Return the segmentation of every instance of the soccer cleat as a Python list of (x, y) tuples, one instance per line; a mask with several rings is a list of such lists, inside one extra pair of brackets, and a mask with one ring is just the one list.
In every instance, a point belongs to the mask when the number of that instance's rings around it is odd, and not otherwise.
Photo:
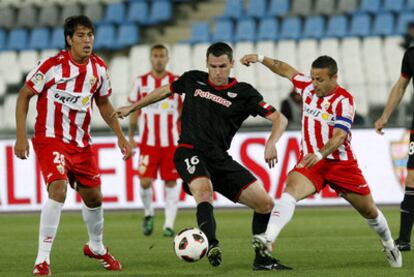
[(94, 253), (93, 253), (88, 244), (86, 244), (83, 249), (84, 255), (90, 257), (88, 258), (92, 258), (100, 260), (104, 268), (108, 270), (115, 271), (122, 270), (122, 266), (120, 262), (113, 256), (109, 253), (109, 249), (107, 247), (106, 249), (106, 253), (102, 255), (98, 255)]
[(143, 222), (142, 226), (143, 230), (143, 234), (146, 236), (148, 236), (152, 234), (153, 230), (154, 221), (154, 217), (152, 216), (145, 216)]
[(175, 234), (174, 230), (168, 227), (164, 229), (163, 232), (163, 236), (166, 237), (173, 237)]
[(209, 261), (210, 264), (214, 267), (219, 267), (222, 262), (222, 252), (218, 244), (211, 244), (209, 248), (207, 253), (207, 257)]
[(388, 249), (384, 247), (383, 251), (386, 255), (386, 257), (391, 267), (396, 268), (401, 268), (402, 266), (402, 256), (400, 251), (397, 246), (393, 246), (395, 247), (392, 249)]
[(411, 249), (411, 247), (410, 242), (405, 241), (398, 239), (395, 240), (395, 245), (397, 246), (400, 251), (410, 251)]
[(33, 272), (32, 272), (34, 276), (51, 276), (51, 272), (49, 264), (45, 261), (43, 263), (37, 264), (33, 267)]
[(256, 256), (256, 257), (253, 264), (253, 270), (256, 271), (262, 271), (281, 270), (290, 270), (293, 268), (284, 265), (280, 263), (280, 261), (272, 257), (265, 257), (265, 258), (258, 256)]
[(271, 242), (266, 239), (263, 235), (254, 235), (252, 241), (253, 247), (257, 255), (261, 256), (263, 258), (272, 258), (272, 247)]

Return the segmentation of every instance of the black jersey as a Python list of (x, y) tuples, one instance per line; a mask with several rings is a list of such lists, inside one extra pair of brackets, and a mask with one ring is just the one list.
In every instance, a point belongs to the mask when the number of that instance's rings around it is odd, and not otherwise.
[[(402, 76), (409, 79), (413, 77), (414, 73), (414, 47), (411, 47), (407, 49), (404, 55), (401, 68), (401, 76)], [(414, 116), (412, 122), (411, 130), (414, 130)]]
[(206, 72), (198, 71), (188, 71), (171, 84), (171, 91), (175, 93), (185, 94), (181, 119), (181, 132), (179, 142), (181, 144), (189, 144), (193, 146), (211, 157), (221, 157), (229, 149), (232, 139), (244, 120), (250, 115), (254, 116), (260, 115), (265, 117), (273, 112), (274, 108), (264, 102), (261, 94), (249, 84), (230, 78), (228, 85), (218, 87), (210, 83)]

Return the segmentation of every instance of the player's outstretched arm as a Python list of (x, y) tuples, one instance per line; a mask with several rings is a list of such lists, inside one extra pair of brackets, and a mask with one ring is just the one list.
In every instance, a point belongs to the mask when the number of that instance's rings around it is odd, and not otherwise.
[(383, 133), (383, 129), (386, 125), (388, 121), (388, 120), (392, 113), (399, 104), (406, 90), (408, 83), (409, 85), (410, 78), (406, 78), (402, 76), (401, 76), (392, 88), (391, 92), (388, 98), (386, 105), (382, 114), (380, 118), (376, 120), (375, 124), (374, 125), (377, 133), (382, 135)]
[(172, 93), (168, 84), (163, 86), (158, 88), (153, 91), (135, 103), (132, 104), (128, 106), (124, 106), (116, 109), (112, 115), (114, 117), (123, 118), (127, 116), (133, 112), (138, 110), (151, 104), (155, 103), (164, 99), (171, 95)]
[(29, 145), (27, 137), (26, 124), (27, 114), (28, 112), (30, 99), (34, 96), (34, 92), (30, 88), (25, 85), (20, 89), (17, 100), (16, 105), (16, 112), (15, 116), (16, 122), (16, 140), (14, 150), (16, 156), (21, 159), (26, 159), (29, 155)]
[(272, 71), (280, 76), (284, 77), (290, 80), (292, 80), (293, 77), (299, 73), (297, 70), (290, 65), (286, 63), (276, 59), (272, 59), (268, 57), (263, 56), (259, 54), (248, 54), (244, 56), (243, 56), (240, 61), (243, 65), (248, 66), (252, 63), (260, 62)]
[(276, 111), (266, 117), (266, 118), (272, 122), (272, 128), (271, 133), (265, 145), (264, 158), (266, 162), (269, 166), (269, 168), (273, 168), (278, 160), (277, 155), (276, 144), (280, 138), (287, 127), (288, 121), (284, 115), (277, 111)]
[(126, 160), (130, 158), (134, 153), (131, 146), (125, 137), (120, 126), (119, 122), (117, 118), (112, 116), (114, 109), (108, 97), (95, 97), (95, 101), (98, 108), (102, 117), (110, 128), (111, 128), (116, 135), (118, 139), (118, 145), (123, 155), (123, 159)]

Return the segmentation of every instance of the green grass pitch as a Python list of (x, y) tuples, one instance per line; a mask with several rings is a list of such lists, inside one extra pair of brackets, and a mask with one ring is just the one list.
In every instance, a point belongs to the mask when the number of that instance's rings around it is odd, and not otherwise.
[[(253, 272), (251, 268), (253, 253), (251, 245), (251, 219), (252, 211), (245, 209), (216, 209), (217, 232), (223, 251), (223, 265), (213, 269), (205, 258), (195, 263), (188, 263), (178, 260), (173, 251), (172, 238), (162, 238), (163, 212), (159, 210), (156, 216), (155, 229), (151, 237), (143, 237), (141, 230), (142, 211), (106, 211), (105, 216), (105, 225), (104, 240), (112, 252), (122, 263), (124, 268), (123, 272), (108, 272), (101, 267), (98, 261), (83, 257), (82, 248), (87, 239), (86, 228), (83, 223), (80, 212), (64, 212), (53, 248), (51, 259), (52, 263), (51, 268), (54, 276), (235, 276), (341, 276), (414, 276), (414, 256), (412, 252), (403, 253), (404, 265), (402, 269), (390, 269), (381, 248), (378, 238), (359, 215), (349, 207), (339, 208), (330, 208), (298, 208), (293, 219), (282, 232), (277, 242), (275, 256), (295, 270), (287, 272)], [(37, 249), (39, 212), (29, 214), (0, 214), (0, 276), (30, 276)], [(185, 227), (196, 226), (195, 211), (191, 209), (179, 211), (176, 224), (176, 231)], [(387, 207), (382, 209), (387, 218), (395, 237), (399, 226), (399, 212), (397, 207)]]

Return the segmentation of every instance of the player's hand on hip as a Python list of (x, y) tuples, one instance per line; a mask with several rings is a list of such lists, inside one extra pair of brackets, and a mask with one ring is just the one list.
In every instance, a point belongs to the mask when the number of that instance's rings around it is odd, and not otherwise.
[(21, 139), (23, 140), (17, 139), (15, 144), (14, 146), (14, 150), (15, 156), (19, 158), (20, 159), (26, 159), (29, 157), (30, 149), (27, 139)]
[(264, 158), (269, 167), (269, 168), (273, 168), (276, 164), (278, 162), (277, 155), (277, 151), (275, 145), (271, 143), (267, 143), (265, 147), (264, 156)]
[(112, 113), (111, 117), (115, 117), (123, 119), (124, 118), (130, 114), (131, 112), (132, 111), (130, 106), (123, 106), (118, 108)]
[(386, 125), (387, 124), (387, 120), (382, 117), (380, 117), (374, 124), (376, 132), (381, 135), (383, 135), (384, 134), (383, 129)]
[(123, 160), (127, 160), (135, 154), (135, 152), (133, 149), (133, 148), (129, 142), (124, 137), (118, 139), (118, 145), (120, 149), (122, 154), (123, 154)]
[(305, 167), (310, 168), (316, 164), (320, 160), (316, 155), (312, 153), (313, 154), (306, 154), (302, 160), (297, 166), (298, 168), (302, 168)]
[(258, 55), (256, 54), (248, 54), (244, 56), (240, 59), (240, 61), (241, 63), (246, 66), (250, 66), (251, 63), (254, 63), (258, 61)]

